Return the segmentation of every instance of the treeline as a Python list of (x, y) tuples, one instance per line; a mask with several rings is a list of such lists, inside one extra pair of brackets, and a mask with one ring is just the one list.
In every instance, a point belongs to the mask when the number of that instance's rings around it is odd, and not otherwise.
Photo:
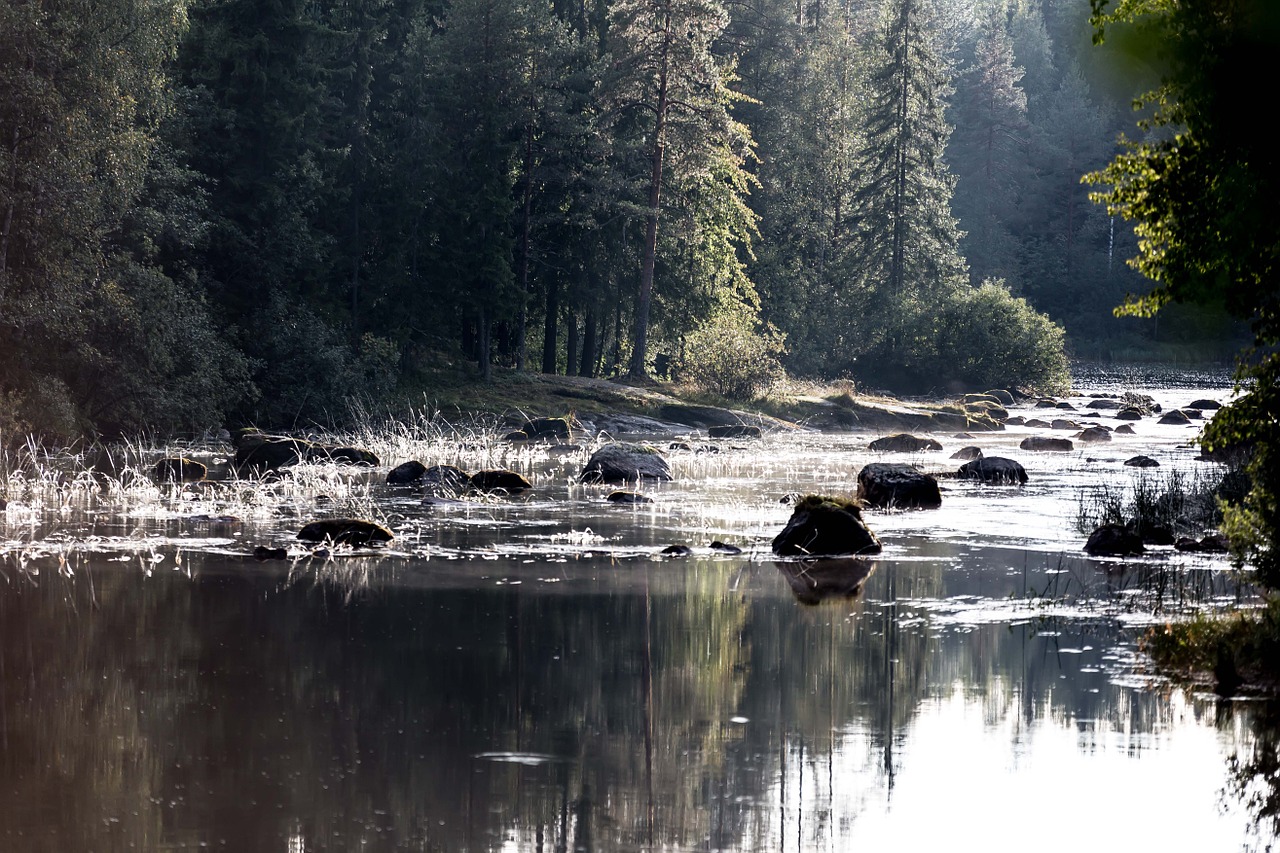
[(470, 359), (486, 379), (492, 366), (586, 375), (678, 370), (738, 395), (750, 394), (778, 372), (855, 377), (875, 387), (926, 390), (1016, 382), (1044, 386), (1063, 381), (1063, 331), (1042, 310), (1081, 336), (1105, 336), (1101, 322), (1125, 291), (1142, 289), (1124, 265), (1133, 237), (1088, 203), (1079, 176), (1105, 163), (1128, 116), (1096, 94), (1076, 57), (1090, 37), (1085, 13), (1070, 2), (876, 0), (6, 0), (0, 3), (0, 430), (36, 429), (49, 435), (205, 427), (233, 419), (281, 424), (331, 417), (351, 393), (380, 398), (415, 384), (441, 360)]

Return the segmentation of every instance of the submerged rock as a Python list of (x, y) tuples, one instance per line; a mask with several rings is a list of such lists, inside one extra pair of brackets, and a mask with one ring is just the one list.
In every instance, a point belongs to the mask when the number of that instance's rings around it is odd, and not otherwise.
[(1074, 444), (1070, 439), (1038, 436), (1027, 436), (1019, 445), (1020, 449), (1036, 452), (1070, 452), (1074, 450)]
[(1014, 460), (1002, 457), (985, 457), (967, 463), (960, 467), (957, 475), (962, 478), (980, 480), (987, 483), (1006, 484), (1025, 484), (1029, 478), (1025, 469), (1020, 463)]
[(644, 479), (671, 480), (669, 465), (658, 450), (648, 445), (614, 442), (603, 446), (594, 452), (586, 464), (580, 478), (583, 483), (619, 483)]
[(1160, 463), (1156, 460), (1148, 456), (1142, 455), (1138, 455), (1126, 460), (1123, 464), (1124, 466), (1142, 468), (1159, 467)]
[(921, 437), (911, 434), (901, 433), (873, 440), (869, 445), (869, 449), (875, 452), (897, 452), (910, 453), (926, 451), (937, 451), (943, 449), (941, 443), (931, 438)]
[(784, 528), (772, 542), (773, 552), (785, 556), (806, 556), (850, 554), (871, 554), (881, 552), (881, 543), (863, 522), (860, 506), (856, 502), (837, 497), (809, 495), (797, 501), (791, 517)]
[(152, 471), (154, 477), (158, 480), (168, 482), (191, 482), (203, 480), (208, 475), (208, 467), (202, 463), (182, 457), (168, 457), (157, 461)]
[(427, 490), (437, 494), (445, 494), (455, 496), (465, 490), (472, 485), (473, 478), (463, 470), (452, 465), (434, 465), (426, 469), (418, 481)]
[(614, 491), (607, 496), (606, 501), (616, 504), (631, 505), (650, 504), (654, 502), (652, 498), (635, 492), (625, 491)]
[(709, 547), (714, 551), (730, 555), (736, 555), (744, 553), (742, 548), (733, 545), (725, 543), (717, 540), (712, 542)]
[(691, 556), (693, 552), (689, 546), (681, 544), (669, 545), (661, 551), (661, 555), (672, 557), (684, 557)]
[(873, 463), (864, 466), (858, 475), (858, 497), (869, 506), (888, 508), (937, 508), (942, 501), (937, 480), (933, 476), (922, 473), (913, 466), (899, 463)]
[(479, 491), (490, 492), (501, 490), (509, 492), (515, 492), (527, 490), (532, 487), (531, 483), (518, 473), (503, 469), (478, 471), (470, 477), (470, 485)]
[(968, 461), (981, 458), (984, 452), (977, 446), (965, 446), (951, 455), (950, 459), (958, 459)]
[(352, 518), (335, 518), (312, 522), (303, 527), (297, 535), (298, 540), (318, 543), (326, 541), (356, 547), (388, 542), (394, 538), (393, 532), (374, 522)]

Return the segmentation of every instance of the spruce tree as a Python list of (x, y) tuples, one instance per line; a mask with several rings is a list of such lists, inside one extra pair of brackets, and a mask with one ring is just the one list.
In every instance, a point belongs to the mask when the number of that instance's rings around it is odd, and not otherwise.
[(858, 219), (858, 243), (853, 252), (845, 286), (863, 289), (869, 296), (868, 309), (877, 328), (867, 328), (863, 338), (892, 361), (900, 358), (909, 321), (955, 289), (962, 280), (966, 269), (958, 250), (959, 232), (950, 211), (954, 180), (942, 156), (951, 132), (943, 114), (951, 91), (949, 71), (935, 43), (931, 12), (927, 0), (894, 0), (889, 5), (873, 58), (865, 145), (857, 162), (863, 181), (852, 197), (853, 215)]

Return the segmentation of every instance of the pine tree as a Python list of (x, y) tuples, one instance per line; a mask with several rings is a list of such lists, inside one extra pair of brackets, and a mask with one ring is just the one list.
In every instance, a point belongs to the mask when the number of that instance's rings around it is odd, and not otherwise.
[(954, 181), (942, 156), (951, 131), (944, 118), (946, 99), (951, 92), (948, 70), (936, 47), (927, 0), (892, 0), (886, 16), (870, 81), (871, 101), (866, 130), (866, 143), (857, 162), (864, 181), (852, 197), (853, 215), (858, 218), (859, 244), (853, 251), (846, 286), (865, 289), (870, 297), (868, 308), (879, 328), (867, 330), (867, 339), (882, 338), (877, 342), (891, 360), (899, 357), (908, 320), (956, 288), (966, 269), (958, 250), (959, 233), (949, 210)]
[(741, 168), (747, 143), (742, 127), (729, 116), (730, 94), (712, 48), (729, 20), (719, 0), (617, 0), (611, 10), (611, 34), (614, 57), (620, 72), (614, 88), (621, 111), (638, 117), (648, 162), (648, 176), (645, 182), (645, 223), (630, 369), (631, 376), (643, 375), (647, 368), (648, 344), (664, 193), (673, 179), (692, 185), (694, 178), (728, 162), (732, 168)]

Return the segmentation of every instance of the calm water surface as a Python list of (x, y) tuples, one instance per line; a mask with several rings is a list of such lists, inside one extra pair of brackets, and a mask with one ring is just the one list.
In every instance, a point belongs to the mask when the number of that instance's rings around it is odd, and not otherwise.
[[(1136, 647), (1143, 630), (1193, 610), (1247, 599), (1223, 561), (1164, 550), (1130, 562), (1086, 558), (1075, 522), (1082, 496), (1102, 482), (1124, 487), (1139, 475), (1120, 462), (1141, 451), (1190, 478), (1216, 472), (1186, 445), (1196, 431), (1146, 421), (1135, 436), (1067, 455), (1030, 454), (1016, 449), (1027, 428), (964, 439), (938, 434), (946, 450), (910, 458), (932, 471), (956, 468), (949, 454), (967, 443), (1023, 461), (1033, 478), (1024, 488), (989, 488), (947, 480), (940, 511), (867, 514), (886, 547), (873, 561), (774, 562), (767, 546), (790, 513), (780, 496), (799, 491), (851, 491), (873, 435), (772, 432), (759, 442), (714, 442), (719, 452), (670, 451), (676, 481), (644, 488), (656, 503), (631, 509), (606, 504), (607, 489), (574, 484), (588, 450), (513, 449), (478, 431), (462, 436), (407, 428), (376, 448), (385, 459), (516, 467), (535, 482), (529, 495), (426, 508), (420, 496), (380, 485), (385, 473), (319, 467), (271, 484), (162, 490), (141, 480), (10, 480), (0, 570), (0, 851), (88, 850), (847, 851), (878, 843), (901, 849), (1264, 849), (1274, 838), (1264, 799), (1275, 785), (1277, 713), (1269, 704), (1177, 689), (1150, 676)], [(291, 540), (306, 519), (346, 511), (382, 517), (398, 534), (388, 550), (312, 556)], [(1171, 383), (1149, 390), (1167, 406), (1227, 393), (1218, 376)], [(1133, 387), (1133, 378), (1096, 375), (1077, 381), (1086, 391)], [(289, 546), (291, 560), (258, 562), (250, 554), (256, 544)], [(693, 557), (665, 558), (662, 547), (689, 544)], [(742, 547), (740, 556), (711, 550), (716, 539)]]

